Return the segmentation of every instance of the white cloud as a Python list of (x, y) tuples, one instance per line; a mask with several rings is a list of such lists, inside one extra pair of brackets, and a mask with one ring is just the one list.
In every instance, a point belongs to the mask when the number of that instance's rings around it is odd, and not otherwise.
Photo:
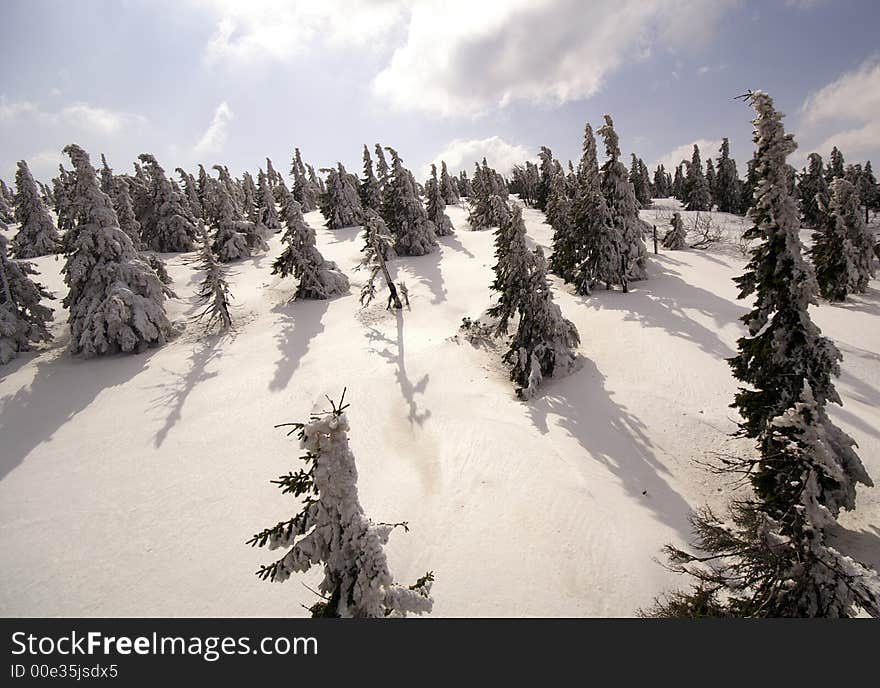
[(200, 139), (194, 146), (194, 151), (199, 154), (216, 154), (222, 151), (228, 137), (228, 122), (233, 119), (234, 115), (227, 102), (223, 101), (217, 107), (210, 123)]
[(834, 81), (807, 97), (801, 108), (802, 126), (805, 131), (804, 140), (821, 142), (809, 149), (826, 155), (834, 145), (838, 146), (846, 158), (861, 159), (880, 153), (880, 57), (875, 56), (854, 70), (843, 74)]
[(668, 172), (674, 174), (675, 169), (683, 160), (690, 161), (692, 157), (694, 143), (698, 146), (701, 158), (704, 163), (707, 158), (716, 158), (722, 142), (720, 139), (716, 140), (704, 139), (701, 138), (692, 142), (680, 145), (657, 159), (650, 168), (655, 170), (658, 164), (663, 164)]
[(396, 49), (389, 63), (374, 79), (374, 91), (399, 109), (423, 111), (438, 115), (479, 115), (517, 101), (554, 105), (589, 97), (600, 89), (608, 75), (629, 60), (645, 58), (655, 46), (679, 45), (688, 46), (710, 38), (719, 18), (735, 0), (708, 3), (701, 0), (597, 0), (588, 3), (581, 0), (508, 0), (496, 2), (461, 0), (425, 0), (414, 5), (404, 44)]
[[(449, 143), (442, 151), (437, 154), (432, 162), (439, 166), (441, 160), (446, 162), (449, 173), (456, 173), (464, 168), (471, 177), (475, 161), (480, 162), (484, 156), (488, 164), (501, 174), (508, 175), (515, 164), (520, 164), (527, 160), (533, 160), (537, 157), (524, 146), (511, 144), (496, 135), (485, 139), (455, 140)], [(425, 167), (423, 176), (427, 177), (430, 173), (430, 164)]]
[(292, 2), (288, 0), (196, 0), (197, 4), (206, 7), (217, 20), (216, 28), (205, 50), (205, 59), (210, 64), (222, 62), (234, 66), (270, 60), (286, 60), (301, 54), (318, 42), (336, 46), (348, 44), (361, 48), (381, 45), (390, 29), (403, 15), (410, 2), (406, 0), (323, 0), (316, 2)]
[(147, 120), (143, 116), (122, 111), (106, 109), (83, 102), (75, 102), (55, 110), (46, 110), (31, 101), (10, 101), (5, 95), (0, 97), (0, 122), (9, 123), (19, 123), (26, 118), (28, 123), (38, 122), (42, 126), (64, 127), (65, 133), (69, 130), (106, 135), (117, 133), (127, 127), (136, 124), (144, 124)]
[(33, 103), (29, 101), (9, 101), (6, 95), (0, 95), (0, 122), (7, 122), (12, 121), (23, 115), (31, 115), (38, 112), (38, 107)]

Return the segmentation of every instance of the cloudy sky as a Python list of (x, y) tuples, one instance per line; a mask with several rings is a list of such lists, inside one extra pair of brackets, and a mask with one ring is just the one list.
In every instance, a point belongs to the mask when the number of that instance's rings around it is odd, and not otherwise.
[(835, 142), (849, 161), (880, 160), (880, 2), (869, 0), (375, 0), (4, 0), (0, 37), (0, 176), (11, 182), (16, 160), (27, 159), (38, 179), (54, 176), (65, 143), (78, 142), (97, 160), (103, 151), (116, 171), (127, 170), (139, 152), (153, 152), (166, 169), (223, 162), (235, 173), (260, 167), (269, 155), (277, 168), (287, 170), (294, 145), (317, 167), (341, 161), (358, 172), (362, 143), (393, 145), (417, 174), (441, 156), (455, 169), (485, 155), (503, 172), (547, 144), (561, 160), (578, 159), (583, 125), (611, 112), (625, 153), (635, 152), (650, 165), (677, 163), (698, 142), (705, 157), (716, 156), (721, 137), (728, 136), (742, 173), (751, 151), (750, 110), (733, 96), (759, 87), (773, 95), (799, 145), (795, 165), (814, 149), (825, 154)]

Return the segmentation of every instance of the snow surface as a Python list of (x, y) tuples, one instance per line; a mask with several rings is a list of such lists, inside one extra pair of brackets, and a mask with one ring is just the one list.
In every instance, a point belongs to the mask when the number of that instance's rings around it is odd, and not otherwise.
[[(539, 395), (527, 404), (518, 400), (497, 352), (472, 345), (457, 333), (463, 317), (478, 317), (491, 302), (493, 232), (469, 232), (464, 205), (447, 208), (457, 234), (440, 238), (438, 253), (390, 261), (391, 276), (408, 284), (412, 311), (385, 312), (383, 293), (368, 309), (359, 308), (358, 293), (367, 273), (355, 270), (362, 242), (357, 228), (327, 231), (318, 212), (306, 214), (325, 258), (335, 261), (352, 280), (350, 295), (329, 301), (289, 301), (295, 283), (270, 275), (271, 261), (281, 252), (280, 233), (270, 238), (271, 252), (233, 264), (236, 332), (224, 337), (202, 337), (196, 325), (163, 347), (144, 354), (82, 360), (66, 355), (66, 315), (57, 301), (53, 347), (19, 356), (0, 370), (0, 615), (13, 616), (304, 616), (321, 574), (316, 570), (280, 585), (262, 582), (252, 573), (272, 556), (244, 544), (253, 533), (299, 510), (268, 481), (299, 466), (297, 442), (273, 424), (306, 419), (320, 397), (346, 395), (362, 503), (374, 521), (409, 521), (410, 533), (398, 532), (386, 548), (395, 580), (408, 585), (429, 569), (435, 572), (433, 616), (630, 616), (664, 590), (687, 583), (658, 564), (663, 544), (689, 541), (688, 512), (703, 503), (722, 506), (733, 491), (699, 465), (719, 452), (749, 451), (750, 443), (731, 439), (735, 415), (728, 407), (737, 386), (724, 359), (733, 355), (746, 304), (736, 301), (735, 277), (746, 261), (735, 244), (743, 219), (713, 212), (726, 240), (706, 250), (665, 251), (649, 257), (649, 281), (633, 283), (629, 294), (597, 290), (592, 297), (578, 297), (554, 278), (555, 300), (581, 333), (581, 368), (566, 379), (546, 380)], [(838, 385), (845, 407), (830, 406), (830, 417), (859, 442), (859, 454), (876, 483), (880, 481), (880, 285), (874, 280), (868, 294), (849, 297), (844, 305), (813, 307), (813, 318), (845, 354)], [(838, 547), (869, 565), (880, 567), (880, 490), (859, 487), (856, 512), (843, 514)], [(169, 302), (169, 316), (177, 321), (196, 311), (191, 299), (200, 280), (181, 253), (165, 255), (179, 300)], [(549, 251), (552, 233), (537, 210), (524, 210), (529, 238)], [(35, 260), (45, 285), (63, 297), (60, 259), (46, 257)], [(677, 202), (666, 200), (641, 215), (663, 235)], [(681, 212), (687, 228), (695, 214)]]

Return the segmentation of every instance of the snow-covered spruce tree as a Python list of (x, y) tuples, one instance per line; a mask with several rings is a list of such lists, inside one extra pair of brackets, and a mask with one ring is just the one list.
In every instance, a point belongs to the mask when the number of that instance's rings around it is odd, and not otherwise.
[(368, 147), (364, 143), (363, 152), (363, 161), (364, 165), (363, 169), (364, 177), (360, 181), (358, 189), (363, 209), (370, 209), (378, 212), (381, 207), (381, 188), (379, 182), (374, 174), (373, 163)]
[(8, 206), (12, 206), (14, 202), (14, 194), (4, 180), (0, 178), (0, 195), (5, 201)]
[(853, 208), (852, 187), (844, 180), (835, 180), (831, 183), (835, 190), (830, 199), (819, 197), (817, 212), (823, 223), (812, 235), (813, 243), (810, 253), (816, 273), (816, 279), (821, 296), (831, 301), (843, 301), (851, 290), (855, 275), (855, 267), (852, 261), (853, 256), (849, 239), (847, 220), (851, 220), (853, 212), (859, 214), (858, 207)]
[(101, 191), (107, 195), (112, 199), (114, 191), (114, 177), (112, 168), (110, 168), (108, 163), (104, 154), (102, 152), (101, 157), (102, 167), (99, 174)]
[(442, 189), (442, 180), (438, 180), (437, 174), (436, 165), (432, 163), (431, 168), (431, 176), (425, 185), (426, 209), (428, 218), (434, 225), (436, 236), (447, 236), (454, 233), (453, 227), (450, 219), (445, 212), (446, 201)]
[(869, 280), (874, 276), (873, 263), (873, 246), (874, 242), (872, 233), (865, 224), (859, 205), (860, 201), (857, 188), (845, 178), (835, 178), (831, 185), (831, 200), (825, 212), (829, 215), (828, 222), (834, 221), (846, 230), (846, 239), (847, 261), (850, 268), (849, 275), (849, 291), (862, 294), (867, 291)]
[[(860, 194), (865, 205), (866, 213), (870, 209), (877, 210), (880, 205), (880, 188), (878, 188), (877, 180), (873, 172), (871, 160), (868, 160), (865, 164), (862, 177), (862, 187), (860, 190)], [(866, 223), (867, 221), (867, 213), (866, 215)]]
[(686, 235), (686, 231), (679, 212), (674, 212), (670, 223), (671, 229), (666, 232), (662, 241), (663, 247), (669, 250), (682, 250), (687, 248)]
[(683, 163), (680, 163), (676, 168), (671, 191), (674, 198), (682, 201), (684, 197), (684, 176), (682, 170)]
[(714, 194), (717, 181), (716, 177), (716, 173), (713, 162), (711, 158), (706, 158), (706, 169), (705, 178), (709, 194), (709, 208), (711, 209), (715, 203)]
[(647, 252), (644, 242), (645, 224), (639, 219), (637, 204), (632, 187), (628, 180), (626, 167), (619, 161), (620, 153), (618, 137), (614, 129), (611, 116), (605, 114), (605, 125), (597, 131), (604, 139), (608, 159), (602, 167), (602, 179), (601, 183), (612, 225), (618, 232), (620, 243), (620, 251), (624, 281), (623, 288), (627, 292), (629, 281), (633, 281), (647, 279)]
[(667, 198), (670, 194), (670, 190), (667, 185), (667, 177), (664, 165), (663, 164), (659, 164), (654, 173), (651, 190), (653, 198)]
[(243, 217), (252, 222), (256, 223), (259, 219), (258, 201), (257, 199), (259, 195), (257, 188), (252, 176), (249, 172), (245, 171), (242, 176), (242, 182), (241, 182), (243, 197), (242, 209)]
[(573, 282), (578, 269), (583, 259), (584, 249), (583, 237), (577, 232), (574, 215), (574, 191), (566, 177), (560, 174), (554, 177), (547, 203), (546, 218), (553, 230), (552, 246), (553, 250), (550, 261), (550, 270), (567, 282)]
[(8, 227), (6, 225), (14, 221), (14, 214), (10, 205), (2, 193), (0, 193), (0, 223), (3, 223), (3, 228), (5, 231)]
[(468, 178), (466, 170), (461, 170), (458, 180), (458, 192), (460, 197), (470, 197), (472, 190), (472, 186), (471, 182)]
[[(756, 493), (770, 517), (782, 518), (793, 502), (791, 492), (793, 477), (802, 467), (776, 458), (783, 449), (768, 430), (772, 422), (797, 403), (807, 385), (814, 400), (822, 409), (828, 401), (841, 403), (832, 380), (839, 370), (840, 353), (812, 321), (807, 307), (814, 303), (817, 286), (813, 272), (803, 258), (799, 234), (800, 225), (794, 196), (788, 190), (786, 157), (797, 148), (792, 136), (784, 133), (781, 114), (776, 111), (770, 95), (757, 91), (748, 96), (757, 114), (754, 123), (756, 191), (748, 216), (753, 223), (743, 236), (758, 242), (744, 274), (735, 280), (740, 289), (739, 298), (755, 297), (753, 309), (742, 318), (749, 333), (738, 341), (739, 354), (730, 360), (735, 378), (749, 386), (738, 391), (733, 402), (743, 419), (740, 426), (743, 435), (758, 440), (761, 458), (751, 472), (751, 480)], [(835, 439), (834, 448), (841, 471), (834, 480), (820, 483), (816, 499), (836, 517), (840, 507), (854, 508), (856, 482), (871, 484), (863, 466), (851, 447), (852, 441), (829, 422), (823, 431)]]
[(199, 200), (203, 210), (203, 219), (207, 221), (211, 220), (208, 213), (208, 209), (206, 206), (206, 202), (210, 185), (212, 180), (207, 173), (203, 165), (199, 164), (199, 170), (197, 178), (196, 187)]
[(629, 180), (633, 187), (636, 200), (640, 208), (645, 208), (649, 206), (651, 201), (650, 186), (646, 182), (643, 172), (644, 163), (634, 154), (631, 154), (631, 165), (629, 175)]
[(48, 210), (43, 202), (35, 182), (25, 161), (19, 161), (16, 176), (16, 185), (14, 219), (19, 223), (19, 229), (11, 243), (11, 253), (15, 258), (26, 259), (47, 255), (58, 252), (60, 245), (60, 238)]
[(281, 177), (274, 168), (271, 159), (267, 157), (266, 160), (266, 170), (267, 180), (271, 189), (274, 191), (275, 185), (282, 181)]
[(416, 194), (411, 173), (404, 166), (396, 150), (386, 147), (392, 159), (386, 185), (383, 191), (382, 216), (395, 239), (394, 248), (397, 254), (403, 256), (416, 256), (425, 255), (436, 251), (438, 247), (434, 225), (429, 219), (421, 201)]
[(557, 172), (557, 166), (551, 151), (548, 147), (542, 146), (539, 152), (539, 179), (536, 197), (536, 207), (543, 212), (546, 211), (546, 206), (549, 196), (553, 177)]
[(430, 593), (433, 574), (428, 572), (413, 585), (406, 587), (394, 583), (384, 550), (390, 534), (398, 525), (407, 530), (407, 523), (393, 524), (373, 523), (366, 515), (360, 503), (357, 486), (358, 472), (348, 438), (349, 424), (343, 394), (338, 404), (331, 402), (332, 411), (312, 415), (307, 423), (289, 423), (290, 434), (296, 433), (305, 454), (300, 459), (306, 464), (296, 472), (289, 472), (273, 481), (284, 493), (303, 498), (301, 510), (292, 518), (255, 534), (247, 543), (254, 546), (288, 550), (282, 557), (270, 565), (261, 566), (257, 574), (263, 581), (284, 582), (292, 573), (308, 571), (312, 566), (323, 565), (324, 576), (318, 588), (323, 599), (310, 608), (313, 617), (356, 618), (378, 618), (430, 613), (433, 603)]
[(446, 162), (441, 160), (440, 186), (440, 190), (446, 205), (456, 205), (460, 200), (457, 186), (454, 182), (454, 177), (450, 177), (448, 173)]
[[(521, 209), (517, 206), (513, 211), (506, 214), (504, 221), (500, 223), (495, 233), (495, 254), (496, 262), (493, 267), (494, 275), (492, 289), (498, 293), (498, 301), (488, 312), (495, 322), (494, 336), (502, 336), (508, 332), (510, 319), (514, 317), (525, 298), (523, 293), (527, 286), (532, 261), (526, 240), (526, 231)], [(507, 207), (503, 200), (497, 196), (492, 196), (493, 205)]]
[(294, 180), (292, 190), (295, 200), (301, 204), (302, 212), (307, 213), (318, 209), (318, 201), (319, 191), (309, 179), (305, 165), (303, 163), (299, 149), (295, 147), (295, 151), (291, 167), (290, 173)]
[(220, 181), (224, 186), (235, 206), (240, 217), (243, 213), (244, 193), (242, 188), (232, 176), (229, 171), (227, 166), (216, 164), (212, 167), (218, 174)]
[(212, 246), (212, 250), (221, 262), (229, 262), (250, 256), (255, 252), (268, 250), (268, 245), (263, 236), (263, 228), (255, 223), (243, 220), (222, 182), (213, 180), (208, 192), (207, 204), (216, 216), (216, 230)]
[[(576, 359), (575, 350), (580, 341), (579, 333), (573, 323), (564, 318), (558, 305), (554, 303), (547, 277), (547, 264), (541, 248), (537, 247), (534, 252), (528, 254), (528, 279), (521, 292), (522, 299), (518, 306), (519, 319), (509, 349), (502, 359), (511, 367), (511, 378), (517, 385), (517, 393), (521, 398), (528, 399), (532, 397), (545, 377), (564, 375), (572, 370)], [(514, 210), (512, 222), (521, 222), (521, 210), (518, 205)]]
[(713, 191), (714, 199), (720, 212), (731, 213), (738, 213), (742, 210), (740, 203), (742, 194), (735, 160), (730, 157), (728, 138), (723, 138), (719, 152), (720, 156), (717, 160), (715, 185)]
[(175, 171), (177, 172), (180, 178), (180, 182), (190, 210), (196, 219), (204, 219), (204, 214), (200, 197), (198, 191), (198, 185), (194, 177), (178, 166)]
[(18, 352), (29, 351), (32, 344), (52, 339), (46, 324), (52, 319), (52, 309), (42, 305), (40, 300), (55, 298), (40, 283), (32, 280), (30, 276), (38, 273), (30, 262), (12, 260), (8, 255), (6, 237), (0, 232), (0, 364), (4, 364), (16, 356)]
[(137, 156), (149, 173), (150, 183), (149, 193), (150, 207), (145, 218), (140, 220), (143, 242), (147, 248), (160, 252), (185, 252), (193, 250), (196, 233), (196, 221), (183, 197), (175, 191), (162, 168), (153, 155), (145, 153)]
[(326, 299), (349, 292), (349, 281), (334, 262), (326, 260), (317, 248), (315, 232), (305, 221), (298, 203), (286, 188), (282, 186), (285, 195), (282, 205), (282, 215), (286, 229), (281, 240), (285, 247), (281, 255), (273, 262), (272, 274), (278, 274), (282, 277), (292, 276), (298, 281), (294, 299)]
[(69, 291), (63, 302), (68, 309), (72, 352), (90, 356), (119, 352), (139, 352), (150, 346), (163, 344), (174, 331), (165, 313), (163, 285), (153, 269), (144, 262), (119, 224), (109, 198), (101, 191), (87, 153), (76, 144), (65, 146), (64, 152), (70, 156), (76, 171), (75, 201), (79, 212), (77, 232), (63, 271)]
[(356, 186), (352, 182), (342, 163), (338, 163), (336, 168), (325, 168), (321, 171), (328, 173), (324, 192), (319, 199), (320, 209), (326, 221), (327, 229), (337, 229), (356, 226), (362, 223), (363, 211)]
[(368, 278), (362, 287), (360, 297), (361, 306), (367, 306), (376, 297), (376, 277), (382, 276), (389, 291), (389, 295), (386, 310), (391, 308), (402, 309), (403, 305), (387, 268), (386, 261), (397, 256), (393, 247), (393, 238), (384, 221), (375, 211), (367, 210), (364, 225), (364, 245), (361, 250), (362, 258), (356, 269), (368, 269), (370, 273)]
[(830, 154), (830, 161), (828, 166), (825, 171), (825, 175), (826, 181), (829, 186), (835, 178), (845, 178), (845, 161), (843, 155), (835, 145)]
[(222, 332), (229, 330), (233, 325), (230, 310), (232, 297), (228, 281), (228, 268), (219, 261), (215, 255), (206, 229), (203, 221), (199, 219), (198, 224), (199, 248), (194, 264), (194, 268), (205, 273), (196, 296), (196, 300), (201, 309), (194, 317), (194, 321), (203, 323), (207, 332), (215, 328)]
[(711, 209), (711, 196), (708, 183), (703, 173), (699, 147), (694, 143), (692, 159), (687, 169), (687, 173), (684, 184), (684, 202), (686, 210), (695, 211), (707, 211)]
[(578, 169), (578, 187), (573, 209), (576, 240), (582, 248), (581, 260), (572, 279), (579, 294), (588, 295), (597, 283), (604, 283), (608, 290), (615, 284), (624, 284), (626, 280), (622, 270), (620, 234), (612, 224), (606, 201), (603, 194), (595, 140), (591, 124), (587, 123), (585, 127), (582, 156)]
[(258, 175), (257, 215), (259, 223), (276, 234), (281, 231), (281, 226), (276, 208), (274, 195), (266, 175), (261, 169)]
[(141, 233), (140, 224), (136, 219), (129, 190), (129, 183), (125, 176), (117, 176), (114, 180), (114, 192), (111, 197), (114, 209), (116, 213), (119, 226), (128, 236), (136, 250), (141, 250)]
[(740, 212), (746, 214), (748, 210), (753, 204), (755, 191), (757, 185), (756, 160), (754, 157), (747, 163), (747, 171), (745, 180), (740, 186), (741, 195), (740, 200)]

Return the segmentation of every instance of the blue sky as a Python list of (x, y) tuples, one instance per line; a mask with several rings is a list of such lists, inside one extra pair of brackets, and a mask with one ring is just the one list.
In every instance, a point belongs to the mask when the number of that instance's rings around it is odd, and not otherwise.
[(211, 0), (4, 0), (0, 39), (0, 177), (12, 181), (15, 161), (26, 158), (38, 179), (54, 176), (65, 143), (79, 142), (97, 162), (102, 151), (117, 171), (128, 170), (139, 152), (153, 152), (167, 170), (224, 163), (236, 174), (263, 166), (268, 155), (279, 170), (287, 171), (294, 145), (317, 167), (340, 161), (359, 172), (361, 145), (378, 141), (396, 148), (418, 176), (440, 155), (457, 168), (485, 155), (501, 171), (547, 144), (561, 160), (578, 158), (584, 121), (599, 126), (603, 113), (612, 113), (624, 153), (635, 152), (649, 164), (678, 162), (699, 141), (703, 157), (716, 156), (719, 139), (727, 135), (742, 173), (751, 151), (750, 110), (733, 96), (761, 87), (773, 95), (800, 147), (792, 163), (799, 165), (810, 150), (826, 153), (836, 142), (849, 162), (880, 159), (880, 3), (872, 0), (513, 0), (503, 2), (383, 0), (325, 0), (318, 2)]

